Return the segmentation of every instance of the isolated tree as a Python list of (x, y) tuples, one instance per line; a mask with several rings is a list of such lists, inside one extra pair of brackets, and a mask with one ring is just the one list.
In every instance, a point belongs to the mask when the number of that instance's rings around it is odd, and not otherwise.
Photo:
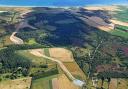
[(0, 83), (2, 80), (1, 75), (0, 77)]
[(2, 63), (0, 63), (0, 76), (1, 78), (2, 67)]
[(103, 89), (104, 82), (105, 78), (103, 77), (101, 77), (101, 81), (102, 81), (101, 85), (101, 89)]
[(111, 83), (111, 78), (109, 76), (107, 79), (108, 85), (108, 89), (109, 89), (110, 81)]
[(2, 68), (2, 63), (0, 63), (0, 71)]
[(23, 76), (27, 76), (29, 73), (28, 69), (24, 68), (22, 71)]

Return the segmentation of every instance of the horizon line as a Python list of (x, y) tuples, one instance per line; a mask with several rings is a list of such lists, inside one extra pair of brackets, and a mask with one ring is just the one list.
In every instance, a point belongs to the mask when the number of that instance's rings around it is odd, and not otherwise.
[(0, 3), (0, 7), (45, 7), (58, 8), (60, 7), (63, 8), (76, 7), (76, 8), (90, 6), (114, 6), (119, 5), (124, 6), (128, 6), (128, 2), (127, 4), (96, 4), (84, 5), (80, 5), (68, 6), (64, 5), (66, 6), (60, 6), (50, 5), (46, 5), (42, 6), (44, 5), (40, 5), (34, 6), (36, 5), (1, 5)]

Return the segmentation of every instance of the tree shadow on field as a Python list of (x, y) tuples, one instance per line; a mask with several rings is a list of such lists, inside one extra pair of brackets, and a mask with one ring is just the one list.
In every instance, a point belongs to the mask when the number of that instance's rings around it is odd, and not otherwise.
[(71, 10), (60, 8), (45, 8), (37, 7), (33, 8), (33, 13), (27, 13), (29, 14), (24, 17), (26, 18), (30, 18), (34, 17), (34, 19), (29, 19), (29, 24), (38, 28), (38, 30), (41, 30), (47, 34), (47, 35), (44, 40), (44, 37), (38, 36), (36, 39), (37, 42), (42, 43), (48, 43), (55, 46), (71, 46), (69, 45), (78, 46), (85, 46), (86, 42), (90, 40), (87, 39), (87, 37), (91, 32), (96, 31), (96, 28), (91, 27), (85, 23), (85, 22), (78, 18), (79, 17), (72, 13), (71, 14)]

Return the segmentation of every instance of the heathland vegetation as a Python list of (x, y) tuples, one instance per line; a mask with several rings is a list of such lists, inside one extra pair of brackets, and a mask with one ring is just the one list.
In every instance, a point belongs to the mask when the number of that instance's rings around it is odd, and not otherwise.
[[(58, 52), (54, 50), (52, 56), (49, 51), (54, 47), (65, 48), (71, 51), (73, 54), (72, 59), (74, 56), (75, 61), (65, 61), (65, 59), (61, 59), (61, 60), (74, 77), (78, 79), (85, 80), (87, 84), (87, 87), (91, 87), (94, 79), (95, 82), (98, 78), (99, 81), (96, 87), (100, 89), (106, 88), (110, 86), (112, 81), (113, 83), (113, 79), (118, 79), (121, 81), (125, 81), (121, 79), (128, 77), (128, 26), (115, 25), (115, 29), (110, 29), (112, 30), (106, 32), (95, 27), (90, 26), (83, 18), (91, 17), (91, 16), (100, 18), (108, 24), (111, 23), (108, 19), (110, 19), (114, 17), (119, 18), (118, 20), (127, 22), (127, 19), (121, 18), (127, 15), (127, 8), (123, 7), (120, 8), (125, 8), (123, 13), (123, 10), (116, 12), (115, 11), (113, 16), (113, 14), (108, 13), (108, 11), (100, 10), (94, 10), (90, 11), (86, 9), (82, 8), (71, 8), (67, 9), (61, 8), (31, 8), (32, 11), (27, 13), (23, 14), (14, 9), (11, 13), (7, 7), (7, 12), (0, 13), (0, 48), (1, 46), (0, 53), (0, 81), (13, 79), (22, 78), (28, 76), (33, 77), (32, 86), (31, 84), (32, 89), (37, 89), (36, 85), (40, 89), (45, 86), (46, 86), (46, 89), (52, 89), (52, 79), (56, 77), (63, 72), (60, 68), (56, 63), (45, 58), (39, 57), (31, 54), (29, 50), (36, 49), (44, 49), (44, 54), (59, 59), (59, 55), (62, 51)], [(15, 31), (16, 27), (20, 22), (26, 20), (29, 24), (37, 29), (32, 29), (28, 27), (20, 28), (16, 36), (20, 38), (25, 42), (21, 45), (13, 44), (9, 38), (11, 34)], [(60, 81), (59, 79), (58, 77), (58, 81)], [(119, 85), (121, 84), (116, 84)], [(116, 88), (111, 88), (114, 89)]]

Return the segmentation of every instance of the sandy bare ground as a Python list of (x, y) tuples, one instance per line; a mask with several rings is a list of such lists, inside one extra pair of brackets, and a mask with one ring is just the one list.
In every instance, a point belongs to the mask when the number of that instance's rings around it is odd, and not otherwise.
[(36, 56), (41, 57), (42, 57), (42, 54), (44, 54), (44, 50), (42, 49), (33, 49), (29, 50), (30, 53)]
[(70, 12), (72, 13), (78, 17), (85, 22), (87, 23), (85, 24), (91, 25), (89, 26), (95, 27), (101, 30), (108, 31), (110, 31), (114, 29), (114, 24), (113, 23), (109, 24), (107, 23), (101, 18), (97, 16), (91, 16), (91, 17), (84, 15), (84, 16), (80, 14), (75, 12), (75, 11)]
[(52, 79), (52, 88), (55, 89), (60, 89), (59, 86), (59, 82), (57, 78), (53, 78), (55, 79)]
[(26, 7), (0, 7), (0, 10), (5, 11), (15, 11), (19, 12), (20, 10), (20, 13), (31, 11), (32, 11), (32, 8)]
[(117, 87), (117, 79), (111, 79), (110, 85), (109, 88), (112, 89), (116, 89)]
[(74, 85), (64, 74), (62, 75), (58, 78), (60, 89), (79, 89), (79, 87)]
[(124, 26), (128, 26), (128, 22), (124, 22), (116, 20), (112, 20), (111, 18), (110, 22), (112, 22), (112, 23)]
[(71, 52), (71, 51), (68, 50), (63, 48), (49, 48), (49, 52), (51, 57), (54, 58), (55, 58), (63, 62), (70, 62), (74, 61), (73, 56)]
[(102, 18), (94, 16), (90, 17), (88, 16), (84, 16), (86, 17), (79, 17), (89, 25), (100, 29), (106, 31), (112, 31), (110, 30), (114, 29), (114, 24), (109, 24), (105, 22)]
[(85, 9), (90, 10), (102, 10), (113, 11), (117, 11), (121, 10), (117, 7), (119, 6), (89, 6), (85, 7)]
[(30, 89), (31, 81), (31, 77), (27, 77), (27, 78), (18, 79), (12, 80), (4, 81), (0, 83), (0, 89)]
[(11, 36), (10, 35), (10, 39), (13, 43), (18, 44), (23, 44), (23, 40), (15, 36), (15, 34), (18, 32), (13, 32)]

